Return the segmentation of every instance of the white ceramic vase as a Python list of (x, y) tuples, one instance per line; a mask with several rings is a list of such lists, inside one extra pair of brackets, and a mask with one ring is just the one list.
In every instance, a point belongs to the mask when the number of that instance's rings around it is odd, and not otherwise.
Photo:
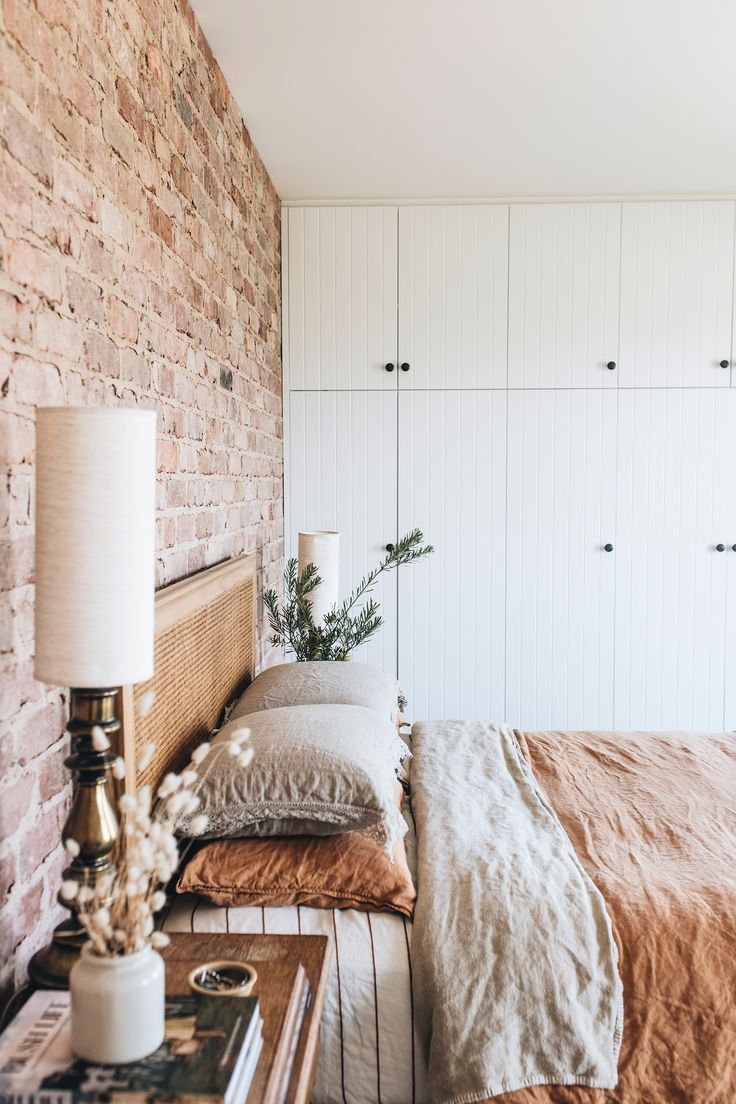
[(70, 975), (72, 1045), (77, 1056), (94, 1063), (122, 1064), (137, 1061), (155, 1051), (163, 1043), (165, 1014), (165, 972), (163, 958), (150, 946), (132, 954), (116, 957), (105, 957), (94, 953), (91, 944), (86, 944)]

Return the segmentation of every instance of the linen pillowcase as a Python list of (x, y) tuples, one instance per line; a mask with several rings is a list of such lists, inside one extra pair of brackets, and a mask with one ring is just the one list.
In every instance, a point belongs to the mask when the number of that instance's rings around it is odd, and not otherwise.
[(413, 917), (416, 893), (408, 866), (403, 841), (395, 843), (392, 863), (381, 846), (359, 833), (351, 832), (333, 836), (221, 840), (204, 846), (187, 864), (178, 882), (177, 893), (197, 893), (218, 906), (281, 906), (298, 904), (321, 908), (350, 908), (362, 911), (387, 911)]
[(264, 670), (243, 693), (231, 715), (231, 719), (261, 710), (298, 705), (325, 704), (347, 704), (372, 709), (395, 722), (399, 713), (400, 688), (397, 680), (377, 666), (354, 662), (317, 661), (279, 664)]
[[(354, 830), (372, 838), (390, 853), (407, 828), (396, 806), (394, 791), (401, 758), (410, 754), (390, 720), (365, 707), (346, 705), (305, 705), (264, 710), (231, 719), (213, 740), (210, 753), (199, 768), (200, 779), (193, 788), (201, 803), (195, 814), (182, 818), (176, 827), (181, 835), (190, 835), (191, 818), (205, 813), (209, 822), (203, 838), (290, 835), (331, 835)], [(230, 752), (231, 737), (244, 726), (250, 728), (253, 760), (243, 768)]]

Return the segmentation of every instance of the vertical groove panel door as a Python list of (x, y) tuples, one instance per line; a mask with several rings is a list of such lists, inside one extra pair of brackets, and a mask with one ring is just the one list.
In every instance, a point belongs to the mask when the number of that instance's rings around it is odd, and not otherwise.
[(427, 560), (399, 569), (399, 679), (408, 699), (410, 715), (413, 719), (447, 718), (504, 719), (504, 638), (503, 629), (505, 578), (504, 520), (506, 481), (506, 392), (497, 391), (421, 391), (399, 395), (399, 529), (403, 533), (418, 526), (436, 550)]
[(615, 727), (623, 729), (681, 729), (722, 730), (724, 717), (727, 576), (733, 543), (734, 517), (730, 515), (736, 459), (736, 392), (710, 388), (622, 390), (620, 395), (617, 498)]
[(622, 228), (620, 355), (619, 386), (624, 387), (702, 386), (709, 387), (729, 387), (730, 378), (734, 253), (734, 204), (733, 200), (623, 203)]
[(618, 340), (621, 203), (520, 204), (511, 206), (509, 258), (509, 388), (561, 387), (616, 388), (618, 381)]
[(736, 471), (736, 389), (730, 389), (728, 399), (728, 438), (718, 462), (723, 471), (722, 479), (726, 482), (727, 505), (727, 536), (726, 540), (727, 572), (726, 615), (726, 632), (724, 654), (725, 664), (724, 731), (736, 733), (736, 479), (734, 475)]
[(615, 559), (616, 393), (602, 389), (532, 390), (509, 391), (507, 512), (506, 715), (509, 722), (527, 729), (612, 727), (613, 714), (613, 634)]
[(470, 206), (408, 206), (399, 209), (399, 366), (399, 388), (404, 389), (502, 388), (506, 387), (508, 252), (508, 207), (504, 205)]
[[(326, 529), (340, 532), (340, 599), (344, 599), (385, 555), (385, 545), (395, 540), (397, 511), (396, 476), (397, 393), (345, 392), (293, 392), (290, 396), (290, 430), (288, 443), (289, 495), (287, 507), (287, 556), (297, 556), (298, 531)], [(371, 594), (380, 602), (384, 624), (374, 638), (352, 654), (355, 660), (377, 664), (392, 674), (396, 673), (397, 581), (395, 571), (382, 575)]]
[(311, 207), (286, 209), (284, 283), (286, 306), (284, 317), (284, 374), (286, 390), (362, 389), (375, 390), (396, 390), (398, 371), (386, 372), (386, 363), (395, 364), (397, 353), (397, 207)]

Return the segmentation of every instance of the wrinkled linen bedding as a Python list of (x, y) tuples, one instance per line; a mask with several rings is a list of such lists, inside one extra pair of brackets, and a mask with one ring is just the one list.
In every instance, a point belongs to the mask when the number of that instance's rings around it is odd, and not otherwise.
[(537, 779), (566, 830), (581, 861), (602, 892), (612, 918), (624, 988), (624, 1030), (617, 1088), (607, 1091), (562, 1087), (529, 1088), (502, 1097), (504, 1104), (736, 1104), (736, 734), (551, 731), (527, 733), (520, 738)]
[[(736, 735), (554, 731), (517, 734), (538, 784), (570, 838), (578, 858), (604, 896), (619, 951), (619, 968), (624, 984), (624, 1028), (615, 1089), (535, 1084), (492, 1098), (506, 1104), (736, 1104)], [(323, 933), (332, 935), (335, 949), (322, 1023), (320, 1057), (313, 1101), (320, 1104), (426, 1104), (427, 1039), (414, 1018), (428, 1009), (420, 1006), (416, 960), (419, 929), (404, 917), (303, 907), (225, 909), (191, 897), (179, 897), (165, 923), (166, 930)], [(422, 903), (430, 886), (451, 912), (438, 934), (440, 967), (453, 952), (441, 949), (443, 933), (465, 913), (451, 914), (456, 884), (460, 901), (475, 890), (462, 862), (457, 868), (439, 853), (448, 846), (440, 817), (436, 836), (422, 835), (422, 847), (440, 858), (447, 882), (430, 878), (429, 888), (416, 868), (416, 847), (410, 806), (405, 804), (407, 855)], [(457, 815), (466, 813), (467, 836), (478, 805), (475, 755), (466, 775), (453, 769), (453, 744), (435, 764)], [(470, 1002), (457, 1016), (461, 1047), (473, 1028)], [(546, 931), (542, 931), (533, 953), (545, 954)], [(415, 792), (422, 756), (420, 749), (413, 764)], [(468, 971), (460, 963), (460, 983), (466, 985)], [(436, 987), (440, 1013), (444, 994)]]
[(504, 725), (470, 721), (421, 723), (413, 725), (412, 806), (418, 834), (418, 891), (412, 946), (416, 1004), (429, 1046), (428, 1087), (432, 1104), (467, 1104), (527, 1086), (554, 1083), (611, 1089), (615, 1085), (622, 1024), (622, 992), (611, 925), (602, 896), (583, 869), (568, 838), (536, 782), (513, 731)]

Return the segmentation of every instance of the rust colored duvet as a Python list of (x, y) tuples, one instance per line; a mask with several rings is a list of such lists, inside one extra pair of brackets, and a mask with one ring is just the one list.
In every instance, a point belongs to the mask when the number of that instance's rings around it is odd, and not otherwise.
[(496, 1098), (507, 1104), (736, 1104), (736, 736), (681, 733), (540, 732), (523, 734), (521, 741), (536, 777), (568, 833), (586, 869), (604, 895), (613, 922), (624, 989), (624, 1030), (617, 1089), (610, 1091), (545, 1086), (522, 1090)]

